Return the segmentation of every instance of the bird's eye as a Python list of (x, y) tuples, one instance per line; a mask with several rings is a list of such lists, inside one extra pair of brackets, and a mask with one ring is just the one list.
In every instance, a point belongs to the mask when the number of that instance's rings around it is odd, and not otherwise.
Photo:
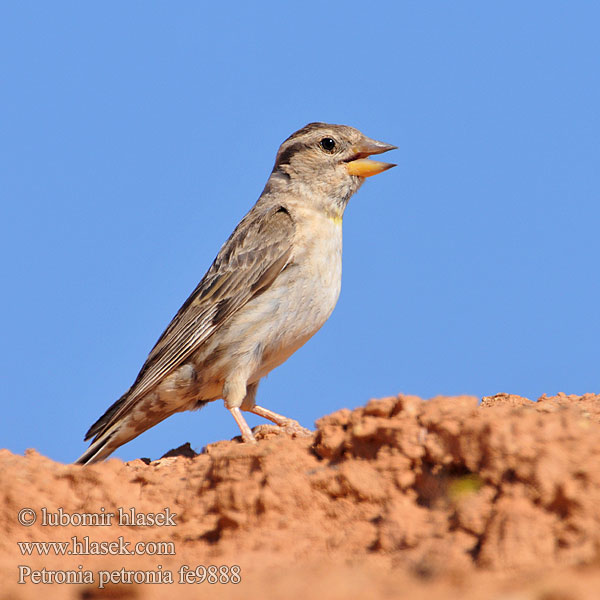
[(331, 153), (335, 149), (336, 143), (334, 139), (329, 137), (324, 137), (320, 142), (320, 145), (324, 151)]

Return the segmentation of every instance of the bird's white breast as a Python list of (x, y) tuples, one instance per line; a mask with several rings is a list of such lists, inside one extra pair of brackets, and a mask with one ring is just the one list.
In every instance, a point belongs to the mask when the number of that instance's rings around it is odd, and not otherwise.
[(303, 217), (294, 246), (291, 264), (281, 273), (274, 284), (263, 294), (252, 301), (257, 313), (263, 313), (254, 325), (263, 330), (258, 337), (263, 339), (262, 360), (250, 380), (258, 379), (283, 362), (319, 330), (331, 314), (337, 302), (341, 287), (342, 261), (342, 228), (341, 219), (333, 219), (317, 213), (309, 213)]
[[(258, 381), (288, 358), (320, 329), (331, 314), (337, 302), (341, 286), (342, 256), (342, 232), (341, 219), (333, 219), (313, 211), (307, 211), (294, 214), (298, 221), (290, 262), (278, 276), (270, 287), (247, 303), (210, 341), (195, 358), (195, 370), (206, 383), (201, 384), (200, 396), (219, 398), (223, 381), (233, 373), (246, 373), (248, 384)], [(220, 357), (215, 361), (210, 358), (214, 355)]]

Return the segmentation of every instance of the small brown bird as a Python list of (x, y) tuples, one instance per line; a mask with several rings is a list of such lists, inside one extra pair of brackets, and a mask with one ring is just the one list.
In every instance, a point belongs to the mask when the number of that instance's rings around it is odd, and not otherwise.
[(334, 309), (341, 288), (342, 219), (347, 203), (367, 177), (383, 172), (396, 165), (369, 160), (369, 156), (389, 151), (397, 147), (368, 138), (352, 127), (312, 122), (291, 135), (279, 148), (272, 172), (260, 197), (223, 246), (208, 271), (154, 346), (131, 388), (105, 412), (87, 432), (85, 440), (93, 438), (90, 446), (76, 462), (86, 464), (102, 460), (119, 447), (176, 412), (200, 408), (209, 402), (222, 398), (239, 426), (244, 442), (253, 442), (254, 436), (240, 411), (248, 411), (268, 419), (292, 433), (309, 433), (296, 422), (255, 404), (259, 380), (288, 358), (320, 329)]

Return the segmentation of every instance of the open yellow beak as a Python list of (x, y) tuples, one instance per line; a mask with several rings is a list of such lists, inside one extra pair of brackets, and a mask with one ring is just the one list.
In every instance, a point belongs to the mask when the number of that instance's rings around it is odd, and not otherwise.
[(379, 161), (374, 161), (367, 159), (359, 159), (349, 162), (347, 165), (347, 169), (349, 174), (361, 177), (369, 177), (378, 174), (397, 165), (394, 164), (381, 162)]
[(398, 147), (366, 138), (353, 148), (355, 153), (353, 159), (347, 163), (347, 169), (349, 174), (361, 177), (368, 177), (378, 174), (397, 165), (394, 164), (370, 160), (366, 157), (376, 154), (380, 154), (397, 148)]

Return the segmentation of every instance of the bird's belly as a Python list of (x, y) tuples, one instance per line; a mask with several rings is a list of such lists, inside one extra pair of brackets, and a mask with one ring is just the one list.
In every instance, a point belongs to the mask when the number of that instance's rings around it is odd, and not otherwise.
[[(330, 316), (337, 302), (341, 286), (341, 226), (333, 230), (334, 236), (321, 236), (306, 248), (306, 254), (300, 257), (280, 275), (281, 280), (277, 286), (266, 291), (265, 295), (269, 294), (263, 330), (264, 344), (261, 363), (252, 375), (251, 380), (256, 381), (286, 360), (318, 331)], [(255, 300), (260, 303), (260, 297)]]
[(253, 339), (260, 340), (255, 350), (263, 355), (259, 363), (255, 367), (248, 382), (256, 381), (281, 364), (310, 339), (323, 325), (332, 313), (339, 295), (341, 279), (341, 268), (335, 268), (325, 277), (293, 271), (298, 268), (290, 265), (288, 275), (277, 288), (266, 292), (262, 301), (258, 297), (256, 304), (260, 307), (257, 312), (263, 313), (254, 325), (257, 335)]
[(341, 227), (337, 226), (330, 235), (323, 235), (302, 247), (302, 253), (297, 255), (265, 292), (255, 297), (234, 315), (231, 319), (207, 344), (193, 362), (203, 389), (201, 395), (214, 398), (220, 397), (223, 381), (232, 373), (242, 369), (248, 374), (247, 384), (257, 381), (286, 360), (319, 330), (331, 314), (337, 302), (341, 285)]

